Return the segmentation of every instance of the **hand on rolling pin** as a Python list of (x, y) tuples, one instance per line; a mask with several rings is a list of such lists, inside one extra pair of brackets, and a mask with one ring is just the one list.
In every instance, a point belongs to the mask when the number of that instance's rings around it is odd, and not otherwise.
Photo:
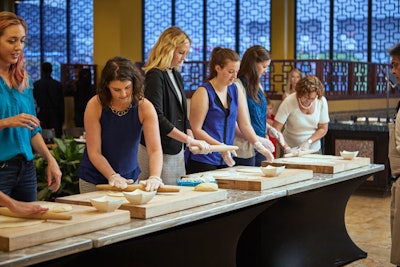
[(127, 179), (123, 177), (118, 173), (115, 173), (111, 175), (108, 180), (110, 185), (119, 188), (123, 189), (127, 188), (128, 184), (132, 184), (133, 182), (133, 180), (131, 179)]
[(302, 143), (299, 147), (300, 152), (301, 151), (305, 151), (310, 149), (312, 142), (312, 140), (310, 139), (308, 139)]
[(140, 181), (140, 184), (142, 184), (146, 186), (146, 191), (155, 191), (160, 187), (164, 186), (164, 183), (163, 183), (161, 178), (157, 176), (151, 176), (146, 180), (144, 180)]
[(190, 136), (188, 136), (187, 146), (190, 147), (197, 147), (200, 149), (198, 150), (194, 150), (197, 151), (192, 153), (196, 154), (207, 154), (211, 152), (210, 149), (210, 145), (206, 142), (202, 140), (197, 140), (193, 138)]
[(272, 162), (274, 159), (274, 157), (270, 150), (268, 150), (261, 142), (258, 142), (254, 143), (254, 146), (257, 151), (262, 154), (266, 157), (266, 161), (268, 162)]
[(284, 149), (285, 154), (290, 154), (294, 156), (295, 157), (297, 157), (299, 155), (300, 149), (298, 147), (294, 147), (292, 148), (288, 146), (285, 148)]

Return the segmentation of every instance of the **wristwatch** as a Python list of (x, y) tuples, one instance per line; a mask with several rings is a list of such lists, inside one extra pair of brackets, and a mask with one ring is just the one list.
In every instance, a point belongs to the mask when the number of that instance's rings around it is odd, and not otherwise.
[(308, 144), (310, 144), (310, 146), (313, 142), (311, 138), (307, 140)]

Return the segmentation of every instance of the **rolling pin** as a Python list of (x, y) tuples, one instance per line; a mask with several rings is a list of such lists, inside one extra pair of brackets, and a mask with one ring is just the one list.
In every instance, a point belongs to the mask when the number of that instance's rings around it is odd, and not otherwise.
[[(137, 189), (139, 189), (145, 191), (145, 185), (141, 184), (136, 184), (130, 185), (129, 184), (127, 188), (123, 189), (112, 186), (108, 184), (99, 184), (95, 186), (97, 189), (102, 190), (120, 191), (131, 192)], [(180, 188), (176, 186), (170, 186), (166, 185), (162, 187), (158, 187), (157, 192), (179, 192), (180, 190)]]
[[(230, 145), (210, 145), (210, 152), (222, 152), (234, 150), (238, 150), (239, 148), (238, 146)], [(189, 148), (192, 153), (198, 153), (200, 151), (199, 147), (195, 146), (192, 146)]]
[(300, 157), (304, 155), (311, 154), (319, 151), (315, 149), (309, 149), (311, 150), (300, 151), (297, 153), (290, 153), (284, 154), (285, 159), (286, 158), (293, 157)]
[(64, 214), (49, 212), (42, 213), (27, 215), (23, 215), (15, 213), (11, 211), (7, 208), (5, 207), (1, 207), (0, 210), (0, 215), (4, 215), (5, 216), (30, 219), (35, 219), (48, 220), (46, 219), (55, 220), (71, 220), (73, 216)]

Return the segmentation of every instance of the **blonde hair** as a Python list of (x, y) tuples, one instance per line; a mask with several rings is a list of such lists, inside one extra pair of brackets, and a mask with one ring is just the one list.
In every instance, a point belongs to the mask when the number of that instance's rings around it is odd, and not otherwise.
[(298, 73), (301, 80), (303, 78), (302, 75), (302, 74), (301, 70), (300, 70), (296, 68), (293, 69), (288, 73), (287, 84), (285, 90), (285, 92), (289, 94), (291, 90), (291, 88), (294, 92), (295, 90), (295, 88), (292, 88), (292, 84), (292, 83), (291, 79), (294, 74), (294, 73)]
[[(19, 56), (17, 63), (10, 65), (9, 70), (9, 76), (12, 87), (18, 89), (18, 91), (23, 91), (28, 85), (28, 75), (25, 69), (25, 63), (24, 54), (22, 49)], [(0, 36), (2, 36), (7, 28), (11, 26), (20, 25), (24, 28), (26, 35), (27, 31), (27, 28), (25, 20), (15, 14), (11, 12), (6, 11), (2, 11), (0, 14)]]
[(180, 46), (187, 43), (192, 44), (191, 40), (187, 34), (177, 26), (173, 26), (168, 28), (162, 32), (153, 48), (151, 50), (147, 61), (143, 69), (145, 73), (151, 69), (156, 68), (161, 70), (165, 70), (170, 67), (174, 54), (175, 49)]

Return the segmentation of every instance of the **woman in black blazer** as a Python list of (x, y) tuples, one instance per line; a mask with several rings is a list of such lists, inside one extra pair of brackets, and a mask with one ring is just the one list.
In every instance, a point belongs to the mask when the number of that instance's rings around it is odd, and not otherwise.
[[(145, 97), (152, 102), (158, 115), (160, 133), (163, 152), (163, 167), (161, 177), (164, 183), (176, 185), (177, 179), (186, 174), (184, 158), (184, 152), (185, 146), (196, 146), (200, 148), (200, 153), (210, 153), (210, 146), (204, 141), (194, 139), (193, 136), (187, 114), (187, 103), (183, 86), (183, 79), (179, 72), (179, 67), (183, 64), (190, 49), (191, 41), (186, 33), (176, 26), (172, 26), (164, 31), (160, 36), (150, 53), (144, 68), (145, 74)], [(142, 172), (138, 179), (147, 179), (148, 175), (148, 161), (144, 138), (142, 138), (139, 150), (139, 165)]]

